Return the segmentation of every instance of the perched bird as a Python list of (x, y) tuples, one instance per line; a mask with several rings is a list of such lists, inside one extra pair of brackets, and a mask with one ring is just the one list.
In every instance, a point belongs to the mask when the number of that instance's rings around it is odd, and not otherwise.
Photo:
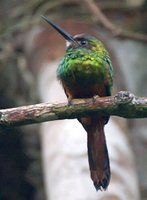
[[(66, 39), (67, 43), (67, 47), (65, 55), (62, 59), (58, 67), (57, 72), (57, 77), (61, 82), (63, 86), (66, 95), (67, 95), (69, 102), (74, 98), (88, 98), (93, 97), (97, 95), (101, 97), (104, 96), (110, 96), (111, 94), (113, 82), (113, 70), (109, 55), (107, 51), (101, 42), (95, 37), (90, 35), (84, 34), (77, 35), (73, 36), (61, 28), (57, 25), (46, 18), (47, 17), (42, 16), (45, 21), (46, 21), (55, 29)], [(109, 116), (105, 117), (103, 116), (95, 115), (93, 116), (80, 118), (79, 121), (83, 126), (87, 133), (88, 156), (90, 172), (91, 172), (91, 178), (93, 181), (96, 190), (106, 190), (109, 184), (110, 178), (110, 169), (108, 153), (107, 148), (104, 131), (104, 125), (109, 121)]]

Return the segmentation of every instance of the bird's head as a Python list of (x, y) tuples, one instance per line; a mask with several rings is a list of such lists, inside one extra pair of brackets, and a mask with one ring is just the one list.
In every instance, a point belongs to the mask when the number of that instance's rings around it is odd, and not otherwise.
[(88, 49), (92, 51), (95, 51), (99, 53), (105, 53), (105, 49), (102, 43), (96, 37), (89, 35), (85, 34), (81, 34), (73, 36), (63, 29), (56, 24), (51, 21), (45, 17), (43, 15), (42, 18), (56, 30), (61, 35), (65, 38), (66, 42), (66, 49), (67, 51), (71, 50), (75, 50), (80, 48), (81, 49)]

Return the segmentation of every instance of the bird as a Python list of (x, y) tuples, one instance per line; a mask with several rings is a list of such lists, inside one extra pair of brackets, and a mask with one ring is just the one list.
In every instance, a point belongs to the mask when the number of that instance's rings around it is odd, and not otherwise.
[[(57, 77), (60, 81), (70, 104), (74, 98), (95, 98), (95, 96), (103, 97), (106, 96), (111, 96), (112, 92), (113, 82), (113, 68), (110, 57), (108, 52), (101, 41), (94, 36), (84, 33), (73, 36), (58, 25), (53, 22), (43, 15), (42, 18), (58, 32), (66, 41), (66, 49), (65, 54), (61, 60), (57, 69)], [(91, 116), (78, 118), (79, 123), (80, 122), (87, 133), (88, 160), (89, 163), (90, 175), (96, 190), (106, 190), (109, 184), (111, 175), (109, 159), (107, 147), (104, 130), (104, 126), (108, 123), (110, 116), (101, 116), (96, 114)]]

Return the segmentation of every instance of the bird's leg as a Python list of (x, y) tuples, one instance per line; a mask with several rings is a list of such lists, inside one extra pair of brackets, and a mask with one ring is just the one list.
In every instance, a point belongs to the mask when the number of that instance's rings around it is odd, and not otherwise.
[(69, 106), (72, 105), (72, 98), (73, 100), (72, 96), (68, 96), (68, 104)]
[(93, 102), (94, 104), (96, 100), (96, 99), (100, 96), (95, 94), (92, 98)]

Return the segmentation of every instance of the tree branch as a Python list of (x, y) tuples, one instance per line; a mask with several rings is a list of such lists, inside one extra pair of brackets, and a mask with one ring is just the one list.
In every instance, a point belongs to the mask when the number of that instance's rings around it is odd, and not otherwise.
[(24, 125), (43, 122), (48, 121), (63, 119), (70, 119), (88, 116), (96, 114), (103, 115), (114, 115), (127, 118), (143, 118), (147, 117), (147, 98), (143, 97), (137, 97), (127, 91), (121, 91), (114, 96), (104, 97), (96, 97), (89, 99), (76, 99), (72, 100), (72, 104), (70, 105), (67, 103), (54, 104), (44, 103), (33, 105), (19, 107), (15, 108), (3, 109), (0, 110), (0, 126), (9, 126)]
[(101, 10), (95, 3), (93, 0), (83, 0), (83, 1), (87, 7), (89, 11), (92, 15), (94, 19), (94, 20), (96, 23), (100, 22), (107, 30), (111, 32), (113, 36), (116, 36), (120, 38), (126, 38), (140, 41), (147, 42), (147, 35), (139, 33), (136, 33), (122, 29), (123, 28), (118, 27), (111, 22), (104, 14)]

